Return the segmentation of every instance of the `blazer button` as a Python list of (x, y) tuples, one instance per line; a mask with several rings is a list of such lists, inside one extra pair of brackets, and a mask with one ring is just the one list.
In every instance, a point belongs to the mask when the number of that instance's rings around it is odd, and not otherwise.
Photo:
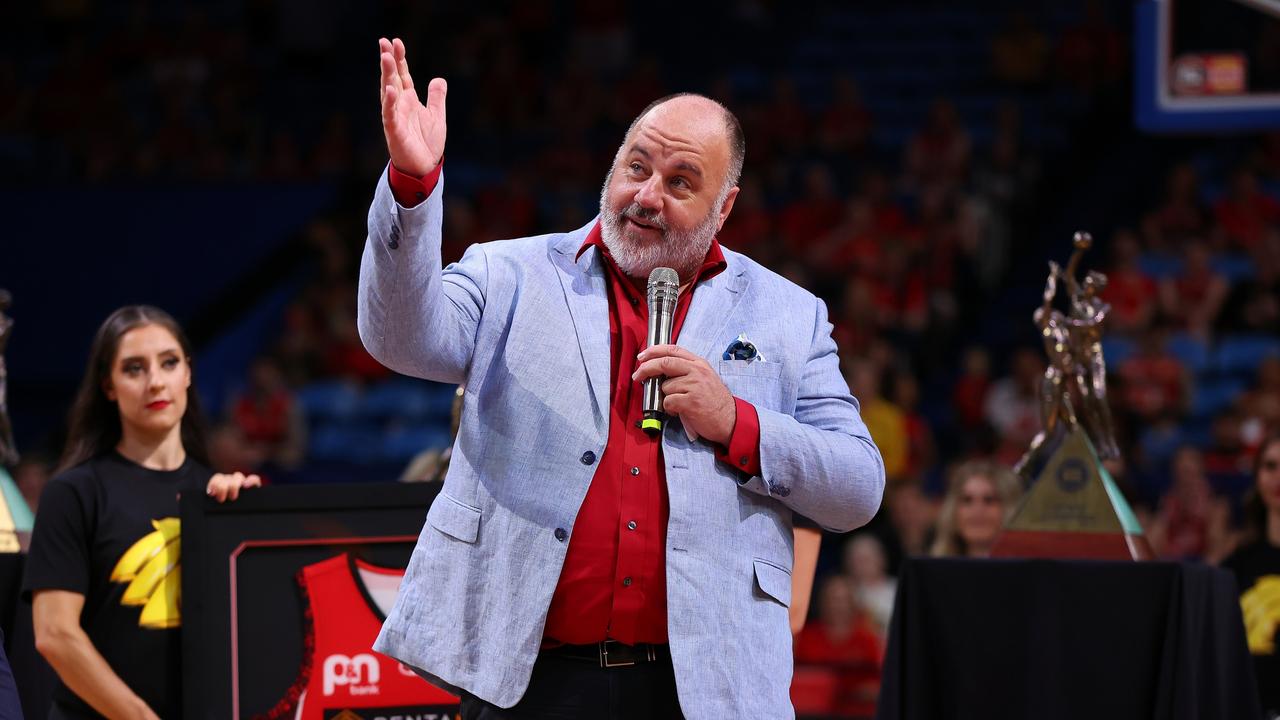
[(398, 249), (399, 245), (398, 241), (394, 238), (387, 242), (387, 247), (392, 250)]
[(580, 459), (581, 463), (585, 465), (589, 465), (593, 464), (596, 460), (596, 454), (591, 451), (587, 451), (582, 454)]
[(563, 528), (556, 528), (554, 532), (554, 536), (557, 540), (562, 542), (566, 539), (568, 535), (567, 531)]

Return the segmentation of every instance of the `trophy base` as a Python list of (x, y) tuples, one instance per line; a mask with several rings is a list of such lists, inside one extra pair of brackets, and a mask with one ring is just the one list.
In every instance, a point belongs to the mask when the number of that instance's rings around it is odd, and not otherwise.
[(992, 550), (991, 557), (1017, 558), (1124, 560), (1154, 560), (1154, 554), (1146, 537), (1140, 534), (1055, 531), (1006, 530), (1000, 536)]
[(1140, 560), (1154, 559), (1154, 554), (1135, 515), (1107, 470), (1100, 461), (1087, 434), (1080, 427), (1069, 427), (1061, 435), (1055, 448), (992, 548), (992, 557), (1074, 558), (1081, 559)]

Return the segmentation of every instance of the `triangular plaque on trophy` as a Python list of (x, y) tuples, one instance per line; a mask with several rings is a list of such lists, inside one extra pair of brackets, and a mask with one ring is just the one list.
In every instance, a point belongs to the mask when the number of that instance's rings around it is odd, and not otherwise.
[(1051, 454), (993, 547), (992, 557), (1084, 558), (1120, 560), (1152, 559), (1153, 554), (1139, 522), (1108, 471), (1102, 464), (1086, 432), (1080, 426), (1067, 426), (1058, 446)]

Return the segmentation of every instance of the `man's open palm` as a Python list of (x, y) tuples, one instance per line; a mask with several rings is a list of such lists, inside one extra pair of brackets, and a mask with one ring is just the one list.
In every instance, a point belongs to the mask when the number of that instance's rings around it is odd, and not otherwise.
[(428, 85), (425, 105), (420, 99), (409, 71), (404, 44), (400, 39), (388, 40), (382, 37), (379, 41), (380, 51), (381, 79), (380, 93), (383, 126), (391, 161), (400, 172), (419, 177), (427, 175), (441, 162), (446, 138), (446, 120), (445, 103), (447, 84), (443, 78), (433, 78)]

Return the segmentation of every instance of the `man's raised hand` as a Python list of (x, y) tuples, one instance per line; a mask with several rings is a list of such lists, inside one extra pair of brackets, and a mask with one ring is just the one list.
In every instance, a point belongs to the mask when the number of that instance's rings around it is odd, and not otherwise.
[(432, 172), (441, 161), (446, 137), (446, 120), (445, 103), (447, 84), (443, 78), (433, 78), (428, 85), (425, 105), (420, 99), (409, 71), (404, 44), (400, 39), (388, 40), (382, 37), (379, 41), (381, 73), (380, 95), (384, 133), (392, 163), (400, 171), (416, 177), (422, 177)]

